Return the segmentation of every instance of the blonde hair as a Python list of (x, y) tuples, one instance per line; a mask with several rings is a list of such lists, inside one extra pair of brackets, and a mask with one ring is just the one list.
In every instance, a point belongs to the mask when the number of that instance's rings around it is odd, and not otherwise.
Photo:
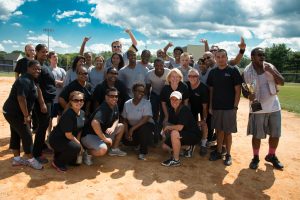
[(179, 81), (183, 82), (183, 76), (181, 71), (177, 68), (173, 68), (173, 70), (172, 68), (168, 74), (167, 73), (166, 80), (166, 85), (169, 85), (169, 79), (171, 74), (174, 73), (175, 73), (180, 76), (181, 80)]
[(181, 58), (186, 58), (190, 59), (190, 54), (186, 52), (185, 52), (181, 54), (180, 57)]

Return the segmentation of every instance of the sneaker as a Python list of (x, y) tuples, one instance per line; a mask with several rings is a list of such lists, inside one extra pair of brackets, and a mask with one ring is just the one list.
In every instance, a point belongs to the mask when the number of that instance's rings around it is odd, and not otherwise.
[(35, 158), (39, 163), (44, 164), (48, 163), (49, 162), (47, 158), (41, 156), (36, 158)]
[(67, 169), (66, 167), (58, 167), (54, 162), (53, 160), (52, 165), (52, 167), (56, 169), (56, 171), (64, 173), (68, 170)]
[(127, 153), (123, 151), (118, 148), (111, 148), (108, 153), (108, 155), (113, 156), (126, 156), (127, 154)]
[(92, 155), (90, 155), (86, 152), (88, 151), (84, 151), (82, 157), (83, 157), (82, 160), (83, 158), (83, 163), (89, 166), (93, 164), (92, 159)]
[(214, 152), (213, 150), (210, 154), (210, 156), (209, 160), (211, 161), (215, 161), (219, 159), (222, 159), (222, 157), (221, 153), (216, 150)]
[(166, 160), (161, 163), (161, 165), (169, 167), (170, 166), (180, 166), (181, 162), (180, 164), (180, 160), (176, 160), (173, 158), (169, 158), (171, 159)]
[(257, 169), (258, 167), (259, 161), (260, 161), (258, 156), (254, 156), (249, 166), (250, 169)]
[(139, 160), (146, 160), (145, 155), (146, 154), (139, 154), (138, 157)]
[(184, 157), (189, 158), (191, 158), (195, 149), (195, 145), (190, 145), (189, 148), (184, 151)]
[(205, 146), (201, 146), (200, 149), (200, 153), (199, 151), (201, 157), (202, 155), (204, 157), (207, 153), (207, 148)]
[(21, 165), (25, 166), (28, 166), (29, 164), (27, 160), (23, 158), (19, 157), (21, 158), (17, 159), (13, 158), (12, 161), (12, 166), (23, 166)]
[(224, 165), (228, 166), (232, 165), (232, 160), (231, 155), (227, 154), (225, 156)]
[(265, 159), (267, 162), (271, 162), (276, 169), (283, 169), (284, 167), (282, 163), (281, 164), (276, 155), (272, 155), (268, 154), (265, 158)]
[(29, 159), (28, 162), (30, 167), (34, 169), (41, 170), (43, 169), (43, 165), (35, 158), (31, 158), (33, 159)]

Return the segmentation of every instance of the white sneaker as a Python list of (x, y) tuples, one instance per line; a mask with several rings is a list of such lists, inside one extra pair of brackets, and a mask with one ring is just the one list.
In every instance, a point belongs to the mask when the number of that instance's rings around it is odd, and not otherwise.
[(30, 158), (32, 159), (28, 159), (29, 166), (33, 168), (33, 169), (42, 170), (43, 169), (43, 165), (38, 161), (34, 158)]
[(84, 164), (88, 165), (89, 166), (93, 164), (92, 159), (92, 155), (89, 155), (86, 150), (85, 152), (84, 150), (83, 155), (83, 160)]
[(126, 156), (127, 154), (127, 153), (123, 151), (118, 148), (111, 148), (108, 153), (108, 155), (113, 156)]

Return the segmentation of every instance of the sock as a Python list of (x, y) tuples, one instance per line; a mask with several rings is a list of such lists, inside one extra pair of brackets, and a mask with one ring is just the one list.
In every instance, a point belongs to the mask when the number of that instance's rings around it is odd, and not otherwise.
[(275, 155), (276, 149), (277, 148), (273, 148), (269, 147), (269, 153), (267, 154), (271, 155)]
[(259, 149), (253, 149), (253, 155), (255, 156), (259, 156), (259, 150), (261, 149), (257, 148)]
[(16, 156), (15, 155), (14, 160), (19, 161), (20, 161), (21, 157), (20, 156)]
[(206, 147), (207, 139), (202, 139), (201, 142), (201, 146)]

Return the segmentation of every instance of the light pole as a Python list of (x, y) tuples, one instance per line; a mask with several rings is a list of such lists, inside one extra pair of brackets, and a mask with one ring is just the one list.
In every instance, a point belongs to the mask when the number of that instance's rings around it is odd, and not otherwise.
[(50, 50), (49, 40), (49, 36), (50, 32), (54, 32), (54, 29), (48, 28), (44, 28), (43, 31), (46, 32), (47, 32), (48, 40), (48, 50)]

